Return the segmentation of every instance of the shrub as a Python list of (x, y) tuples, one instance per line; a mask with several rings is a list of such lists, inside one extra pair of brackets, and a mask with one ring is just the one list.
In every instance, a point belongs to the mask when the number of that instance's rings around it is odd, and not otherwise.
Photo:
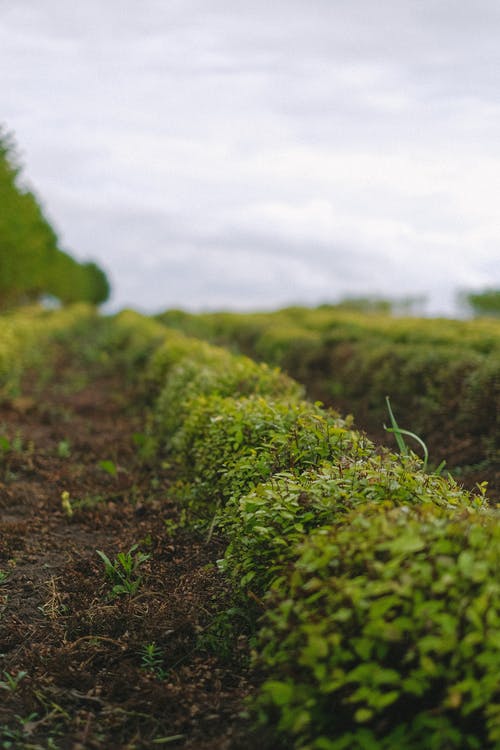
[(157, 401), (155, 412), (155, 420), (158, 433), (168, 440), (181, 425), (191, 407), (191, 401), (198, 396), (217, 396), (238, 398), (251, 395), (292, 399), (299, 398), (302, 390), (300, 386), (275, 368), (271, 368), (265, 364), (258, 364), (246, 357), (232, 355), (225, 350), (187, 339), (183, 342), (177, 338), (173, 347), (164, 346), (156, 356), (150, 370), (151, 377), (158, 379), (160, 372), (168, 371), (168, 376)]
[[(318, 425), (325, 419), (321, 411), (307, 402), (296, 400), (276, 400), (255, 396), (237, 399), (218, 396), (201, 396), (188, 402), (187, 418), (169, 442), (170, 449), (177, 462), (181, 475), (192, 484), (192, 496), (198, 503), (224, 502), (233, 494), (240, 496), (251, 487), (264, 481), (274, 474), (283, 470), (302, 471), (332, 456), (331, 432), (327, 427), (326, 438), (321, 428), (313, 432), (309, 429), (315, 418)], [(338, 419), (338, 427), (343, 433), (341, 420), (332, 416), (331, 421)]]
[(300, 555), (286, 576), (277, 581), (268, 601), (267, 621), (260, 635), (261, 655), (258, 662), (273, 677), (264, 684), (260, 700), (261, 718), (291, 738), (294, 747), (333, 750), (398, 747), (407, 749), (498, 748), (500, 744), (500, 529), (497, 516), (469, 511), (454, 513), (428, 505), (390, 509), (371, 505), (352, 515), (343, 523), (316, 531), (303, 544)]
[(388, 452), (376, 454), (373, 445), (354, 432), (335, 428), (337, 455), (331, 451), (330, 461), (300, 473), (282, 472), (241, 497), (235, 495), (231, 497), (221, 518), (221, 525), (229, 541), (222, 566), (243, 591), (249, 586), (255, 594), (262, 596), (273, 580), (282, 573), (286, 562), (297, 556), (297, 546), (313, 529), (339, 522), (349, 513), (357, 508), (361, 514), (368, 503), (385, 508), (431, 504), (453, 511), (458, 508), (482, 508), (482, 498), (469, 495), (448, 480), (419, 471), (420, 463), (413, 458), (401, 459)]

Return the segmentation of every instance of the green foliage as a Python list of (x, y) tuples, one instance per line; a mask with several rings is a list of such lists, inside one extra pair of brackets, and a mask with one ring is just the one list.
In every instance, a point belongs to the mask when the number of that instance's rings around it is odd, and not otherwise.
[(483, 505), (482, 498), (468, 495), (447, 480), (423, 474), (414, 458), (409, 457), (399, 462), (394, 455), (387, 452), (375, 453), (370, 442), (352, 440), (358, 434), (346, 432), (344, 436), (338, 435), (338, 456), (299, 473), (284, 472), (275, 475), (243, 496), (231, 496), (219, 523), (230, 541), (220, 567), (229, 574), (237, 587), (245, 591), (249, 588), (261, 597), (275, 578), (280, 576), (287, 562), (297, 554), (296, 547), (313, 529), (338, 523), (349, 513), (356, 509), (361, 513), (369, 503), (382, 509), (402, 506), (433, 505), (452, 511), (463, 507), (480, 509)]
[(216, 501), (226, 501), (233, 495), (240, 496), (249, 489), (281, 471), (301, 472), (326, 460), (332, 460), (340, 445), (346, 447), (360, 437), (345, 430), (343, 421), (335, 414), (327, 415), (307, 402), (298, 400), (282, 400), (253, 396), (238, 399), (215, 396), (202, 396), (189, 402), (189, 411), (182, 425), (171, 439), (169, 446), (178, 466), (181, 477), (190, 482), (191, 498), (202, 505)]
[(64, 341), (73, 339), (80, 329), (87, 329), (96, 318), (92, 310), (84, 305), (77, 305), (70, 308), (51, 312), (44, 312), (37, 308), (24, 308), (21, 312), (0, 315), (0, 400), (12, 397), (19, 393), (20, 383), (23, 372), (29, 367), (38, 367), (41, 372), (50, 360), (52, 352), (50, 343), (57, 340)]
[(15, 692), (18, 688), (20, 683), (27, 675), (27, 671), (19, 671), (15, 675), (8, 672), (4, 671), (2, 676), (4, 677), (0, 682), (0, 690), (5, 690), (9, 692)]
[[(6, 334), (5, 372), (9, 374), (17, 350), (20, 370), (36, 357), (37, 341), (68, 340), (80, 329), (79, 348), (93, 329), (92, 347), (136, 380), (141, 379), (148, 399), (157, 398), (149, 425), (132, 439), (151, 462), (158, 443), (160, 455), (176, 470), (177, 491), (206, 526), (211, 523), (228, 544), (221, 566), (233, 582), (237, 600), (200, 635), (198, 647), (229, 655), (239, 629), (251, 634), (258, 615), (264, 614), (261, 632), (255, 637), (256, 664), (266, 681), (257, 704), (262, 720), (277, 730), (287, 747), (345, 749), (495, 748), (500, 742), (500, 697), (498, 693), (500, 606), (498, 523), (496, 515), (486, 511), (484, 498), (468, 495), (449, 480), (422, 471), (422, 462), (408, 451), (400, 457), (380, 449), (335, 413), (301, 399), (300, 388), (280, 371), (189, 338), (129, 311), (95, 325), (95, 319), (81, 311), (34, 317), (9, 316), (12, 333)], [(142, 566), (150, 558), (134, 545), (113, 560), (98, 550), (113, 596), (134, 595), (140, 589)], [(476, 380), (467, 407), (471, 412), (479, 406), (496, 373), (494, 366), (470, 370)], [(156, 644), (146, 644), (141, 651), (141, 665), (162, 679), (162, 655)], [(13, 442), (6, 436), (7, 457)], [(290, 319), (297, 320), (298, 312), (289, 310)]]
[(260, 395), (270, 397), (278, 395), (282, 398), (298, 398), (301, 393), (301, 387), (278, 370), (263, 364), (258, 364), (244, 356), (235, 356), (223, 349), (212, 347), (204, 343), (176, 337), (171, 348), (168, 341), (155, 355), (150, 370), (151, 376), (158, 380), (160, 373), (169, 373), (156, 405), (155, 416), (157, 432), (167, 439), (175, 433), (191, 409), (191, 400), (200, 396), (239, 397)]
[(102, 339), (99, 343), (98, 349), (105, 351), (113, 367), (118, 366), (123, 373), (136, 381), (143, 376), (142, 369), (160, 344), (165, 340), (165, 330), (155, 321), (131, 310), (125, 310), (107, 320), (107, 324), (104, 330)]
[(113, 583), (111, 594), (114, 597), (122, 595), (134, 595), (137, 591), (141, 583), (142, 578), (138, 573), (139, 568), (152, 556), (138, 551), (138, 545), (134, 543), (128, 552), (119, 552), (113, 563), (106, 554), (100, 550), (96, 550), (104, 565), (106, 577)]
[(98, 462), (98, 467), (113, 477), (117, 477), (118, 469), (115, 463), (111, 460), (102, 460)]
[(444, 458), (453, 466), (453, 457), (446, 452), (446, 442), (433, 440), (438, 429), (441, 435), (459, 429), (466, 451), (461, 452), (463, 463), (475, 464), (484, 461), (495, 466), (500, 459), (499, 431), (500, 397), (500, 323), (492, 318), (467, 321), (422, 319), (376, 314), (364, 314), (337, 306), (323, 306), (316, 309), (293, 307), (273, 313), (238, 314), (214, 313), (181, 316), (164, 312), (158, 319), (168, 322), (171, 318), (177, 327), (231, 347), (280, 367), (306, 385), (309, 396), (335, 405), (337, 409), (353, 411), (359, 424), (376, 433), (385, 419), (385, 395), (390, 392), (401, 423), (409, 425), (431, 449), (437, 463)]
[[(500, 709), (494, 675), (498, 667), (498, 640), (494, 632), (499, 615), (497, 534), (494, 520), (485, 509), (484, 496), (470, 496), (450, 480), (422, 471), (422, 463), (406, 447), (400, 458), (375, 446), (334, 413), (300, 399), (287, 380), (262, 381), (253, 363), (167, 330), (164, 344), (158, 349), (146, 371), (145, 381), (160, 394), (150, 426), (177, 472), (179, 493), (193, 509), (227, 538), (228, 546), (220, 566), (233, 580), (239, 607), (248, 610), (250, 625), (264, 609), (264, 625), (256, 641), (257, 667), (267, 678), (257, 705), (262, 720), (270, 727), (278, 726), (279, 740), (297, 748), (427, 748), (492, 747), (497, 740)], [(491, 626), (484, 655), (476, 631), (478, 619), (472, 615), (476, 587), (482, 616)], [(456, 622), (456, 632), (453, 650), (446, 642)], [(393, 415), (392, 429), (402, 433)]]
[[(409, 455), (409, 450), (403, 436), (407, 436), (411, 438), (420, 445), (424, 455), (423, 462), (423, 471), (427, 471), (429, 455), (427, 447), (420, 437), (411, 431), (399, 427), (395, 417), (391, 406), (389, 397), (386, 395), (386, 402), (391, 424), (391, 428), (389, 428), (384, 425), (386, 431), (394, 434), (398, 447), (402, 455), (406, 456)], [(447, 462), (443, 460), (435, 470), (434, 473), (439, 475)]]
[(97, 304), (104, 302), (109, 296), (109, 286), (105, 273), (94, 263), (80, 264), (60, 248), (58, 237), (47, 219), (37, 198), (20, 179), (21, 170), (13, 138), (0, 128), (0, 204), (2, 208), (0, 215), (0, 308), (7, 308), (20, 304), (39, 300), (44, 295), (52, 295), (65, 304), (81, 301)]
[(57, 448), (57, 453), (58, 457), (63, 458), (69, 458), (71, 455), (71, 444), (68, 439), (64, 439), (59, 442)]
[(268, 722), (278, 722), (280, 730), (293, 738), (293, 747), (358, 748), (495, 748), (500, 740), (500, 582), (500, 528), (496, 515), (463, 510), (453, 514), (431, 505), (387, 509), (369, 504), (340, 523), (314, 532), (303, 543), (300, 555), (283, 578), (276, 581), (269, 598), (266, 620), (261, 636), (259, 664), (272, 676), (264, 686), (260, 700), (261, 717)]
[(464, 298), (475, 314), (483, 316), (487, 315), (496, 317), (500, 316), (500, 289), (487, 289), (480, 292), (474, 293), (465, 293)]
[(140, 653), (141, 659), (141, 667), (146, 671), (151, 673), (160, 680), (164, 680), (167, 676), (168, 672), (164, 667), (164, 654), (161, 648), (156, 643), (150, 643), (142, 645)]

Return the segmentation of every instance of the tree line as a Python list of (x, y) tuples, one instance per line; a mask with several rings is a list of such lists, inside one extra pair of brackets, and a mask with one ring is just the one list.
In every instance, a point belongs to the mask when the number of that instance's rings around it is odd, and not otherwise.
[(103, 303), (109, 296), (110, 289), (108, 280), (103, 270), (93, 262), (79, 263), (69, 254), (60, 248), (58, 236), (46, 217), (36, 195), (21, 182), (21, 169), (13, 137), (0, 127), (0, 308), (6, 308), (25, 303), (35, 302), (46, 296), (54, 297), (64, 304), (86, 302), (97, 305)]

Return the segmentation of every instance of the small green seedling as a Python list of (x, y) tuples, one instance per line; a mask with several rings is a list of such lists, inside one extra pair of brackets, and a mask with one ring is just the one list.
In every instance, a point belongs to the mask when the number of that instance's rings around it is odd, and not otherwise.
[(111, 460), (103, 460), (98, 462), (98, 466), (107, 473), (112, 476), (116, 478), (118, 470), (116, 464)]
[(1, 585), (6, 582), (7, 579), (9, 574), (7, 572), (0, 570), (0, 585)]
[(5, 671), (3, 673), (3, 680), (0, 680), (0, 689), (3, 689), (12, 692), (16, 691), (20, 683), (27, 675), (27, 671), (20, 671), (15, 675)]
[(0, 455), (5, 455), (11, 451), (12, 449), (11, 443), (9, 439), (4, 435), (0, 435)]
[(68, 439), (63, 439), (58, 444), (57, 451), (59, 458), (69, 458), (71, 455), (71, 445)]
[(137, 447), (139, 458), (145, 461), (148, 461), (156, 455), (158, 447), (158, 439), (151, 435), (143, 433), (134, 433), (132, 436), (133, 444)]
[(167, 670), (164, 669), (163, 665), (164, 657), (162, 649), (154, 643), (149, 643), (142, 646), (140, 651), (141, 661), (141, 668), (146, 671), (153, 673), (158, 679), (165, 679), (167, 675)]
[(96, 550), (104, 564), (106, 576), (114, 583), (112, 590), (112, 596), (129, 595), (134, 595), (137, 591), (142, 580), (141, 576), (138, 575), (138, 570), (141, 565), (151, 557), (151, 555), (137, 551), (138, 545), (134, 544), (127, 553), (119, 552), (113, 564), (104, 552)]
[[(427, 470), (429, 456), (427, 447), (423, 440), (416, 434), (408, 430), (399, 427), (394, 415), (390, 402), (389, 396), (386, 396), (386, 402), (392, 427), (388, 427), (384, 424), (384, 428), (386, 431), (394, 434), (400, 453), (405, 456), (409, 456), (409, 450), (403, 437), (401, 436), (405, 435), (415, 440), (421, 447), (424, 453), (423, 464), (423, 471)], [(446, 463), (447, 462), (443, 460), (436, 469), (434, 473), (438, 475), (441, 473)]]

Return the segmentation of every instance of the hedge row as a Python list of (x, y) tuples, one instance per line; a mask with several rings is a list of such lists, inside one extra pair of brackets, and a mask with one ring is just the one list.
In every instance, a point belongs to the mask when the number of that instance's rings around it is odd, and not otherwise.
[(466, 321), (395, 318), (385, 315), (364, 315), (324, 306), (316, 310), (292, 308), (275, 313), (191, 315), (177, 311), (166, 312), (158, 318), (166, 323), (279, 366), (306, 386), (310, 396), (355, 414), (357, 423), (375, 434), (380, 434), (387, 419), (385, 396), (390, 395), (400, 424), (417, 433), (428, 443), (436, 463), (446, 458), (449, 466), (483, 465), (491, 468), (500, 465), (500, 321), (484, 319)]
[(76, 337), (77, 327), (88, 327), (91, 322), (96, 320), (95, 312), (84, 304), (57, 311), (44, 311), (39, 308), (26, 308), (16, 313), (0, 315), (0, 400), (14, 396), (18, 393), (22, 375), (28, 367), (47, 363), (50, 358), (49, 345), (51, 341)]
[[(143, 380), (158, 396), (151, 423), (163, 453), (177, 468), (181, 497), (207, 525), (214, 521), (229, 542), (221, 565), (251, 612), (260, 602), (261, 616), (254, 664), (265, 676), (255, 707), (261, 720), (276, 737), (276, 746), (330, 750), (381, 748), (500, 748), (500, 554), (498, 516), (481, 497), (468, 494), (450, 480), (423, 473), (418, 459), (399, 457), (377, 447), (333, 412), (304, 401), (298, 387), (278, 371), (168, 330), (146, 367)], [(126, 323), (141, 328), (139, 317)]]

